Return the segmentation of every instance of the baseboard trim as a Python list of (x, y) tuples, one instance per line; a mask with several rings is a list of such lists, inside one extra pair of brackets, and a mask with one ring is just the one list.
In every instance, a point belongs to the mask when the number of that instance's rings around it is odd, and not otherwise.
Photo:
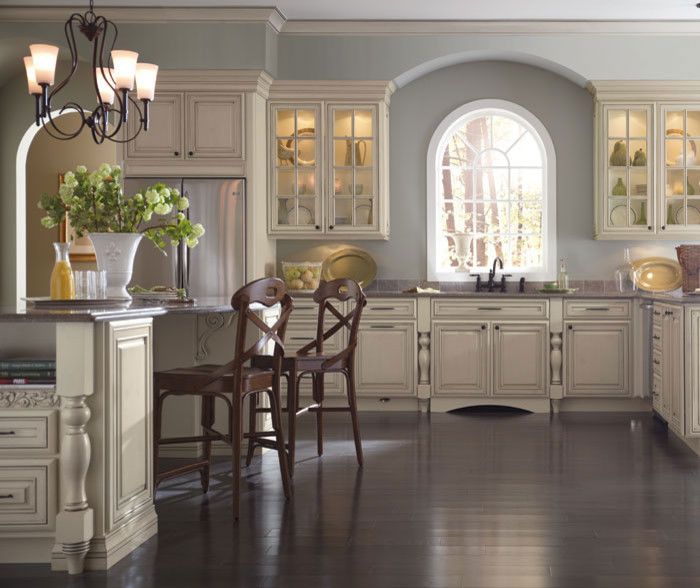
[(649, 401), (643, 398), (564, 398), (559, 401), (559, 410), (562, 412), (652, 412), (652, 407)]

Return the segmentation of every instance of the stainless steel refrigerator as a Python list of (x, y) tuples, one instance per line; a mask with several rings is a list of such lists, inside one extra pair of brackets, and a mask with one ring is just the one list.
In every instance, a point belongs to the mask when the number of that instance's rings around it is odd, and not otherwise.
[(135, 260), (131, 284), (148, 288), (158, 285), (183, 287), (187, 288), (189, 295), (196, 298), (217, 297), (229, 297), (245, 283), (245, 180), (240, 178), (223, 179), (203, 178), (125, 178), (125, 194), (129, 197), (160, 181), (177, 189), (191, 201), (187, 214), (191, 221), (202, 223), (206, 231), (196, 248), (189, 249), (183, 244), (178, 248), (167, 245), (167, 255), (163, 255), (150, 241), (144, 239), (140, 245)]

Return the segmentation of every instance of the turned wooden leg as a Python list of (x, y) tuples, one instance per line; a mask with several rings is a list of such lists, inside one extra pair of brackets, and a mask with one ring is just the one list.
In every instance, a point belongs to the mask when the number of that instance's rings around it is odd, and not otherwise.
[(276, 445), (280, 467), (281, 474), (284, 492), (286, 499), (290, 498), (292, 494), (291, 484), (288, 467), (288, 458), (286, 452), (283, 432), (281, 424), (281, 404), (279, 386), (279, 380), (268, 393), (270, 400), (270, 405), (272, 425), (275, 432)]
[(258, 394), (251, 394), (249, 401), (249, 426), (248, 431), (251, 436), (249, 436), (248, 441), (245, 466), (248, 467), (251, 463), (254, 456), (255, 442), (254, 434), (256, 433), (256, 427), (258, 398)]
[(363, 453), (360, 434), (357, 410), (356, 393), (354, 373), (354, 369), (351, 367), (346, 372), (346, 377), (348, 388), (347, 393), (352, 423), (357, 460), (360, 467), (363, 467)]
[(291, 368), (287, 376), (287, 399), (288, 421), (288, 447), (289, 469), (290, 478), (294, 476), (295, 458), (296, 426), (296, 413), (298, 409), (298, 395), (297, 376), (295, 368)]
[(242, 399), (240, 390), (234, 390), (232, 401), (230, 422), (231, 430), (232, 462), (232, 508), (234, 521), (239, 520), (240, 502), (240, 481), (242, 434)]

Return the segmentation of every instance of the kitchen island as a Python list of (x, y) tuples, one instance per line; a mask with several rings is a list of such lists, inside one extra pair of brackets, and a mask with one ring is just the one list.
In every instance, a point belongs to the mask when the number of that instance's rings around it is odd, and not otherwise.
[[(0, 562), (51, 562), (53, 569), (79, 573), (84, 569), (107, 569), (158, 531), (153, 499), (152, 422), (152, 371), (207, 361), (228, 361), (233, 353), (234, 313), (227, 299), (202, 299), (195, 304), (141, 305), (135, 303), (127, 308), (98, 308), (87, 310), (45, 310), (1, 307), (0, 312), (0, 357), (56, 357), (56, 386), (3, 386), (0, 391)], [(174, 414), (175, 428), (195, 428), (190, 405), (183, 407), (188, 416)]]

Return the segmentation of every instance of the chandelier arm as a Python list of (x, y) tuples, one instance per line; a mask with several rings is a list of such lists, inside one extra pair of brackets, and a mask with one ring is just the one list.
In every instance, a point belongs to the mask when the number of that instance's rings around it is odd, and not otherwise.
[(69, 72), (65, 78), (52, 89), (47, 98), (47, 111), (51, 111), (51, 101), (56, 94), (64, 88), (76, 72), (78, 65), (78, 54), (76, 41), (73, 27), (74, 23), (83, 24), (84, 20), (83, 16), (77, 13), (73, 13), (69, 18), (64, 25), (64, 31), (71, 55), (71, 67)]
[(43, 126), (44, 129), (52, 128), (54, 133), (61, 135), (61, 138), (48, 131), (52, 137), (57, 138), (72, 139), (79, 135), (83, 128), (88, 122), (89, 117), (87, 117), (83, 108), (78, 104), (74, 102), (69, 102), (63, 106), (59, 112), (59, 115), (63, 115), (66, 110), (74, 110), (80, 115), (81, 121), (76, 131), (73, 132), (65, 131), (59, 126), (53, 118), (50, 109), (46, 115), (46, 120)]
[[(122, 144), (127, 143), (135, 139), (140, 134), (144, 127), (143, 118), (143, 112), (138, 102), (133, 99), (131, 95), (127, 95), (127, 100), (132, 103), (133, 107), (138, 115), (139, 123), (136, 130), (132, 136), (128, 136), (124, 139), (115, 138), (121, 129), (122, 125), (118, 127), (112, 132), (107, 135), (106, 138), (113, 142)], [(121, 115), (121, 113), (113, 108), (113, 113)], [(127, 131), (128, 133), (128, 126)]]

